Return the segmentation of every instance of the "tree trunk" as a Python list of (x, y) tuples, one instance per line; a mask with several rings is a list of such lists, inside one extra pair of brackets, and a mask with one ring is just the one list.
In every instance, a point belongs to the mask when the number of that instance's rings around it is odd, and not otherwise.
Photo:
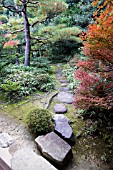
[(22, 14), (24, 21), (24, 25), (25, 39), (26, 44), (25, 49), (25, 57), (24, 66), (30, 66), (30, 51), (31, 47), (30, 40), (30, 26), (27, 16), (27, 8), (25, 3), (23, 3), (23, 9)]

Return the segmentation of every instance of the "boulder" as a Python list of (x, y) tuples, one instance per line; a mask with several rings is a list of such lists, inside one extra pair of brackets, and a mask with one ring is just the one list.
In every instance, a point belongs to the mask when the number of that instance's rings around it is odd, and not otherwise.
[(65, 164), (69, 162), (72, 157), (72, 150), (70, 145), (62, 139), (56, 134), (53, 132), (51, 132), (44, 136), (38, 136), (35, 140), (35, 141), (37, 144), (39, 149), (42, 153), (43, 156), (58, 167), (60, 167), (60, 168), (65, 166)]
[(0, 147), (5, 148), (9, 147), (14, 141), (13, 138), (6, 133), (1, 133), (0, 136)]
[(45, 159), (41, 156), (38, 155), (30, 149), (22, 149), (16, 152), (15, 153), (12, 158), (11, 161), (11, 166), (13, 170), (58, 170)]
[(59, 113), (58, 114), (62, 113), (66, 113), (67, 111), (67, 109), (65, 105), (63, 104), (56, 104), (54, 107), (54, 109), (55, 113)]
[(58, 95), (58, 100), (63, 103), (72, 104), (74, 101), (73, 95), (71, 93), (65, 92), (60, 92)]

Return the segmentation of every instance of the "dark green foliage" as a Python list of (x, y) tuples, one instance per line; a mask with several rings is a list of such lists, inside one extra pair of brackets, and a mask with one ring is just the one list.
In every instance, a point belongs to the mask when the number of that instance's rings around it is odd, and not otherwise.
[(79, 35), (82, 31), (79, 28), (75, 27), (66, 27), (66, 25), (64, 24), (58, 24), (60, 25), (53, 26), (49, 25), (51, 26), (41, 27), (39, 30), (39, 35), (43, 37), (45, 37), (45, 36), (49, 38), (49, 40), (46, 44), (46, 46), (45, 50), (47, 54), (47, 57), (50, 61), (55, 62), (69, 61), (71, 55), (72, 57), (76, 50), (77, 53), (79, 47), (81, 46), (82, 42), (80, 38), (79, 39)]
[(34, 110), (29, 113), (28, 114), (26, 119), (27, 119), (26, 121), (31, 132), (37, 135), (43, 135), (53, 130), (54, 126), (53, 122), (52, 121), (52, 117), (51, 113), (47, 110), (43, 109), (36, 109)]
[[(11, 101), (15, 101), (16, 98), (16, 101), (37, 91), (38, 90), (44, 92), (46, 92), (52, 89), (54, 89), (54, 81), (52, 77), (51, 77), (49, 73), (52, 73), (50, 66), (48, 63), (48, 61), (43, 59), (37, 59), (37, 62), (35, 59), (34, 63), (33, 61), (30, 67), (28, 66), (24, 67), (23, 65), (19, 65), (9, 64), (7, 66), (7, 62), (3, 62), (3, 60), (0, 65), (1, 66), (0, 75), (1, 75), (0, 80), (0, 89), (5, 95), (7, 100)], [(35, 65), (37, 66), (34, 66)]]
[(78, 26), (82, 28), (82, 29), (86, 29), (88, 25), (88, 24), (93, 22), (93, 13), (96, 9), (93, 7), (92, 6), (92, 1), (90, 0), (79, 0), (81, 1), (75, 0), (67, 0), (66, 2), (68, 3), (68, 7), (67, 11), (66, 11), (57, 17), (56, 17), (54, 21), (55, 21), (56, 24), (66, 24), (66, 25), (71, 27), (74, 26)]
[(70, 58), (72, 58), (75, 53), (78, 52), (78, 48), (80, 47), (81, 43), (78, 43), (72, 40), (67, 40), (69, 39), (65, 40), (67, 39), (63, 39), (60, 41), (56, 41), (51, 47), (50, 55), (48, 57), (50, 61), (55, 62), (66, 62), (70, 60)]
[(38, 68), (38, 71), (40, 68), (41, 71), (45, 71), (45, 74), (47, 72), (51, 73), (52, 71), (50, 65), (50, 61), (47, 59), (43, 57), (35, 57), (31, 59), (31, 66), (37, 68)]

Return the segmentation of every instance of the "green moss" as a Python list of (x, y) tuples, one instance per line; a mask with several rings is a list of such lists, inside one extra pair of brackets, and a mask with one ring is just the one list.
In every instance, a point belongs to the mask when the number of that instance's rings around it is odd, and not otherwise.
[(2, 104), (1, 107), (7, 114), (10, 114), (16, 118), (21, 120), (24, 121), (27, 113), (30, 111), (31, 111), (35, 108), (41, 108), (43, 107), (39, 101), (39, 100), (30, 101), (24, 100), (22, 101), (17, 103), (11, 104)]

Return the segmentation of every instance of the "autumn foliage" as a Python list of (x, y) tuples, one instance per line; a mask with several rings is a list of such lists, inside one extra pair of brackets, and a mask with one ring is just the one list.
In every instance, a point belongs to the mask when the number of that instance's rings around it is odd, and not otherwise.
[[(75, 78), (79, 80), (81, 82), (77, 90), (75, 102), (76, 108), (80, 108), (86, 110), (91, 109), (89, 108), (109, 109), (113, 109), (113, 1), (109, 0), (105, 0), (103, 4), (103, 6), (98, 6), (98, 9), (96, 13), (94, 13), (95, 21), (96, 22), (92, 25), (88, 25), (88, 30), (86, 34), (81, 35), (81, 39), (82, 38), (84, 43), (83, 52), (88, 58), (86, 61), (79, 61), (78, 64), (79, 69), (75, 72)], [(93, 2), (93, 5), (97, 5), (98, 1), (97, 0)], [(99, 11), (99, 15), (97, 15), (98, 13)]]

